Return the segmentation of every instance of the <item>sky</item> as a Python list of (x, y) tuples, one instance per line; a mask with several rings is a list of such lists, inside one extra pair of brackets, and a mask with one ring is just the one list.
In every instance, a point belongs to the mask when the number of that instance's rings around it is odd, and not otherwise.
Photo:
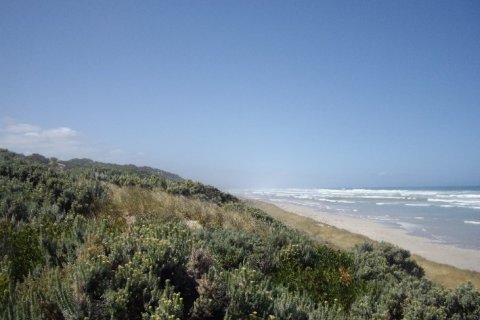
[(0, 147), (27, 154), (38, 153), (63, 159), (88, 157), (96, 160), (152, 166), (223, 188), (294, 187), (367, 187), (480, 185), (480, 3), (475, 1), (103, 1), (19, 1), (1, 0), (0, 5)]

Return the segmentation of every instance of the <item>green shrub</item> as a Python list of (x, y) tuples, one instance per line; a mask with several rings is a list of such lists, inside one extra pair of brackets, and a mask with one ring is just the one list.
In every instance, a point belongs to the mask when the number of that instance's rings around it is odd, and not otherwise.
[(20, 281), (30, 272), (36, 267), (42, 264), (44, 260), (39, 241), (38, 235), (31, 225), (25, 224), (16, 227), (8, 222), (0, 222), (0, 257), (4, 257), (7, 259), (9, 268), (9, 276), (13, 282)]
[(467, 283), (459, 286), (454, 290), (450, 291), (445, 294), (445, 307), (448, 319), (466, 319), (470, 320), (476, 319), (480, 319), (480, 293), (471, 283)]
[(199, 238), (223, 268), (228, 269), (236, 268), (255, 253), (263, 249), (264, 248), (262, 239), (256, 235), (252, 234), (248, 234), (238, 231), (226, 229), (214, 229), (200, 232)]
[(295, 292), (291, 293), (288, 289), (281, 287), (276, 287), (276, 295), (274, 300), (273, 313), (276, 319), (306, 320), (308, 320), (310, 314), (315, 310), (315, 305), (312, 300), (307, 296)]
[(23, 283), (17, 285), (16, 289), (5, 304), (0, 312), (0, 318), (9, 319), (80, 319), (83, 315), (80, 305), (76, 299), (72, 289), (72, 280), (58, 268), (50, 270), (43, 270), (40, 277), (28, 276)]
[(201, 200), (208, 201), (220, 204), (231, 202), (236, 202), (239, 200), (237, 198), (229, 194), (223, 192), (211, 186), (204, 185), (200, 183), (189, 180), (184, 180), (180, 181), (176, 181), (169, 184), (166, 190), (168, 193), (190, 197), (193, 197)]
[(291, 290), (305, 293), (315, 302), (338, 303), (348, 310), (355, 299), (360, 287), (360, 283), (354, 278), (353, 271), (353, 261), (352, 257), (345, 253), (339, 251), (335, 251), (324, 246), (305, 247), (299, 244), (290, 244), (282, 249), (279, 254), (279, 263), (276, 271), (273, 275), (274, 281), (287, 287)]
[(168, 279), (165, 286), (157, 302), (157, 306), (151, 314), (147, 313), (143, 315), (143, 319), (159, 320), (168, 319), (178, 319), (182, 318), (184, 314), (184, 310), (183, 299), (180, 294), (174, 290), (173, 286), (170, 285)]
[[(115, 319), (135, 319), (149, 310), (156, 310), (151, 314), (159, 316), (163, 307), (169, 310), (165, 304), (160, 308), (160, 299), (167, 299), (165, 290), (167, 281), (173, 286), (184, 302), (188, 311), (196, 297), (194, 280), (188, 275), (186, 267), (189, 255), (192, 250), (193, 239), (186, 228), (179, 224), (172, 223), (161, 226), (143, 225), (136, 225), (126, 234), (110, 234), (108, 238), (104, 239), (105, 247), (104, 254), (96, 254), (89, 257), (79, 265), (78, 270), (79, 282), (78, 286), (87, 298), (87, 305), (94, 307), (101, 301), (105, 306), (105, 312)], [(94, 310), (89, 310), (90, 314)]]
[(407, 274), (419, 278), (423, 277), (424, 273), (423, 269), (411, 259), (411, 255), (408, 251), (387, 243), (383, 242), (377, 245), (374, 245), (366, 243), (356, 247), (355, 251), (357, 262), (357, 275), (363, 279), (367, 280), (371, 279), (375, 279), (386, 274), (400, 272), (400, 277), (403, 274)]
[(273, 302), (274, 296), (269, 284), (268, 280), (264, 278), (262, 274), (246, 266), (226, 273), (226, 291), (228, 302), (225, 315), (225, 319), (236, 319), (257, 318), (263, 319), (273, 314)]

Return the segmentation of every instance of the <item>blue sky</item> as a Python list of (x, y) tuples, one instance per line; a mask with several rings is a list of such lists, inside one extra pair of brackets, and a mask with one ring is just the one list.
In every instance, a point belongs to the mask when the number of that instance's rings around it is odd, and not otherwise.
[(245, 187), (349, 187), (480, 185), (480, 5), (478, 1), (106, 1), (3, 1), (0, 6), (0, 146), (24, 153), (36, 152), (61, 158), (85, 157), (114, 162), (154, 166), (194, 179), (226, 188)]

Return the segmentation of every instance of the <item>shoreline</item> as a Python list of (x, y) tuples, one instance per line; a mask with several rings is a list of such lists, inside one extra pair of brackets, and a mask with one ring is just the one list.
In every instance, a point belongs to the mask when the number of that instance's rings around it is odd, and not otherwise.
[[(251, 206), (260, 209), (286, 225), (305, 234), (314, 240), (335, 249), (344, 250), (350, 250), (356, 245), (368, 242), (374, 243), (382, 240), (382, 236), (388, 242), (410, 251), (412, 258), (425, 270), (425, 277), (439, 285), (450, 288), (454, 288), (463, 283), (471, 282), (480, 289), (480, 274), (477, 262), (480, 258), (480, 251), (458, 248), (450, 245), (429, 243), (429, 239), (413, 236), (400, 229), (393, 229), (375, 222), (357, 218), (346, 217), (314, 210), (315, 209), (284, 203), (270, 202), (263, 200), (242, 198)], [(410, 245), (405, 246), (399, 239), (409, 239)], [(376, 236), (369, 233), (364, 229), (378, 231)], [(428, 251), (414, 250), (420, 248), (428, 248)], [(423, 247), (426, 242), (428, 247)]]
[(469, 249), (456, 247), (452, 245), (439, 243), (425, 238), (409, 234), (407, 231), (386, 226), (376, 222), (370, 221), (364, 219), (334, 214), (315, 210), (315, 209), (287, 203), (279, 202), (267, 202), (289, 212), (313, 219), (319, 223), (329, 225), (353, 233), (361, 235), (376, 241), (383, 241), (388, 242), (408, 250), (412, 253), (434, 262), (448, 265), (462, 269), (480, 272), (480, 250)]

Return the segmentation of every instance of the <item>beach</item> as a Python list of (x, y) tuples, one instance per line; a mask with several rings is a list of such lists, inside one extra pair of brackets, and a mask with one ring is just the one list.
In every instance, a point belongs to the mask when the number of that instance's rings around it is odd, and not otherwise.
[(405, 230), (390, 227), (368, 220), (318, 211), (314, 209), (298, 205), (288, 203), (274, 202), (275, 205), (287, 211), (316, 220), (320, 223), (333, 226), (347, 231), (365, 236), (373, 240), (389, 242), (405, 249), (409, 250), (412, 254), (416, 254), (434, 262), (450, 265), (458, 268), (480, 272), (480, 250), (466, 249), (435, 242), (429, 239), (408, 234)]
[(323, 212), (319, 210), (289, 203), (250, 199), (245, 199), (249, 204), (263, 210), (285, 224), (309, 235), (311, 238), (335, 248), (346, 250), (350, 249), (359, 244), (366, 242), (385, 241), (410, 251), (414, 259), (425, 271), (427, 278), (443, 286), (452, 288), (469, 281), (480, 287), (480, 251), (471, 249), (460, 248), (450, 245), (432, 242), (428, 239), (408, 234), (405, 230), (389, 227), (383, 224), (368, 220), (331, 213)]

